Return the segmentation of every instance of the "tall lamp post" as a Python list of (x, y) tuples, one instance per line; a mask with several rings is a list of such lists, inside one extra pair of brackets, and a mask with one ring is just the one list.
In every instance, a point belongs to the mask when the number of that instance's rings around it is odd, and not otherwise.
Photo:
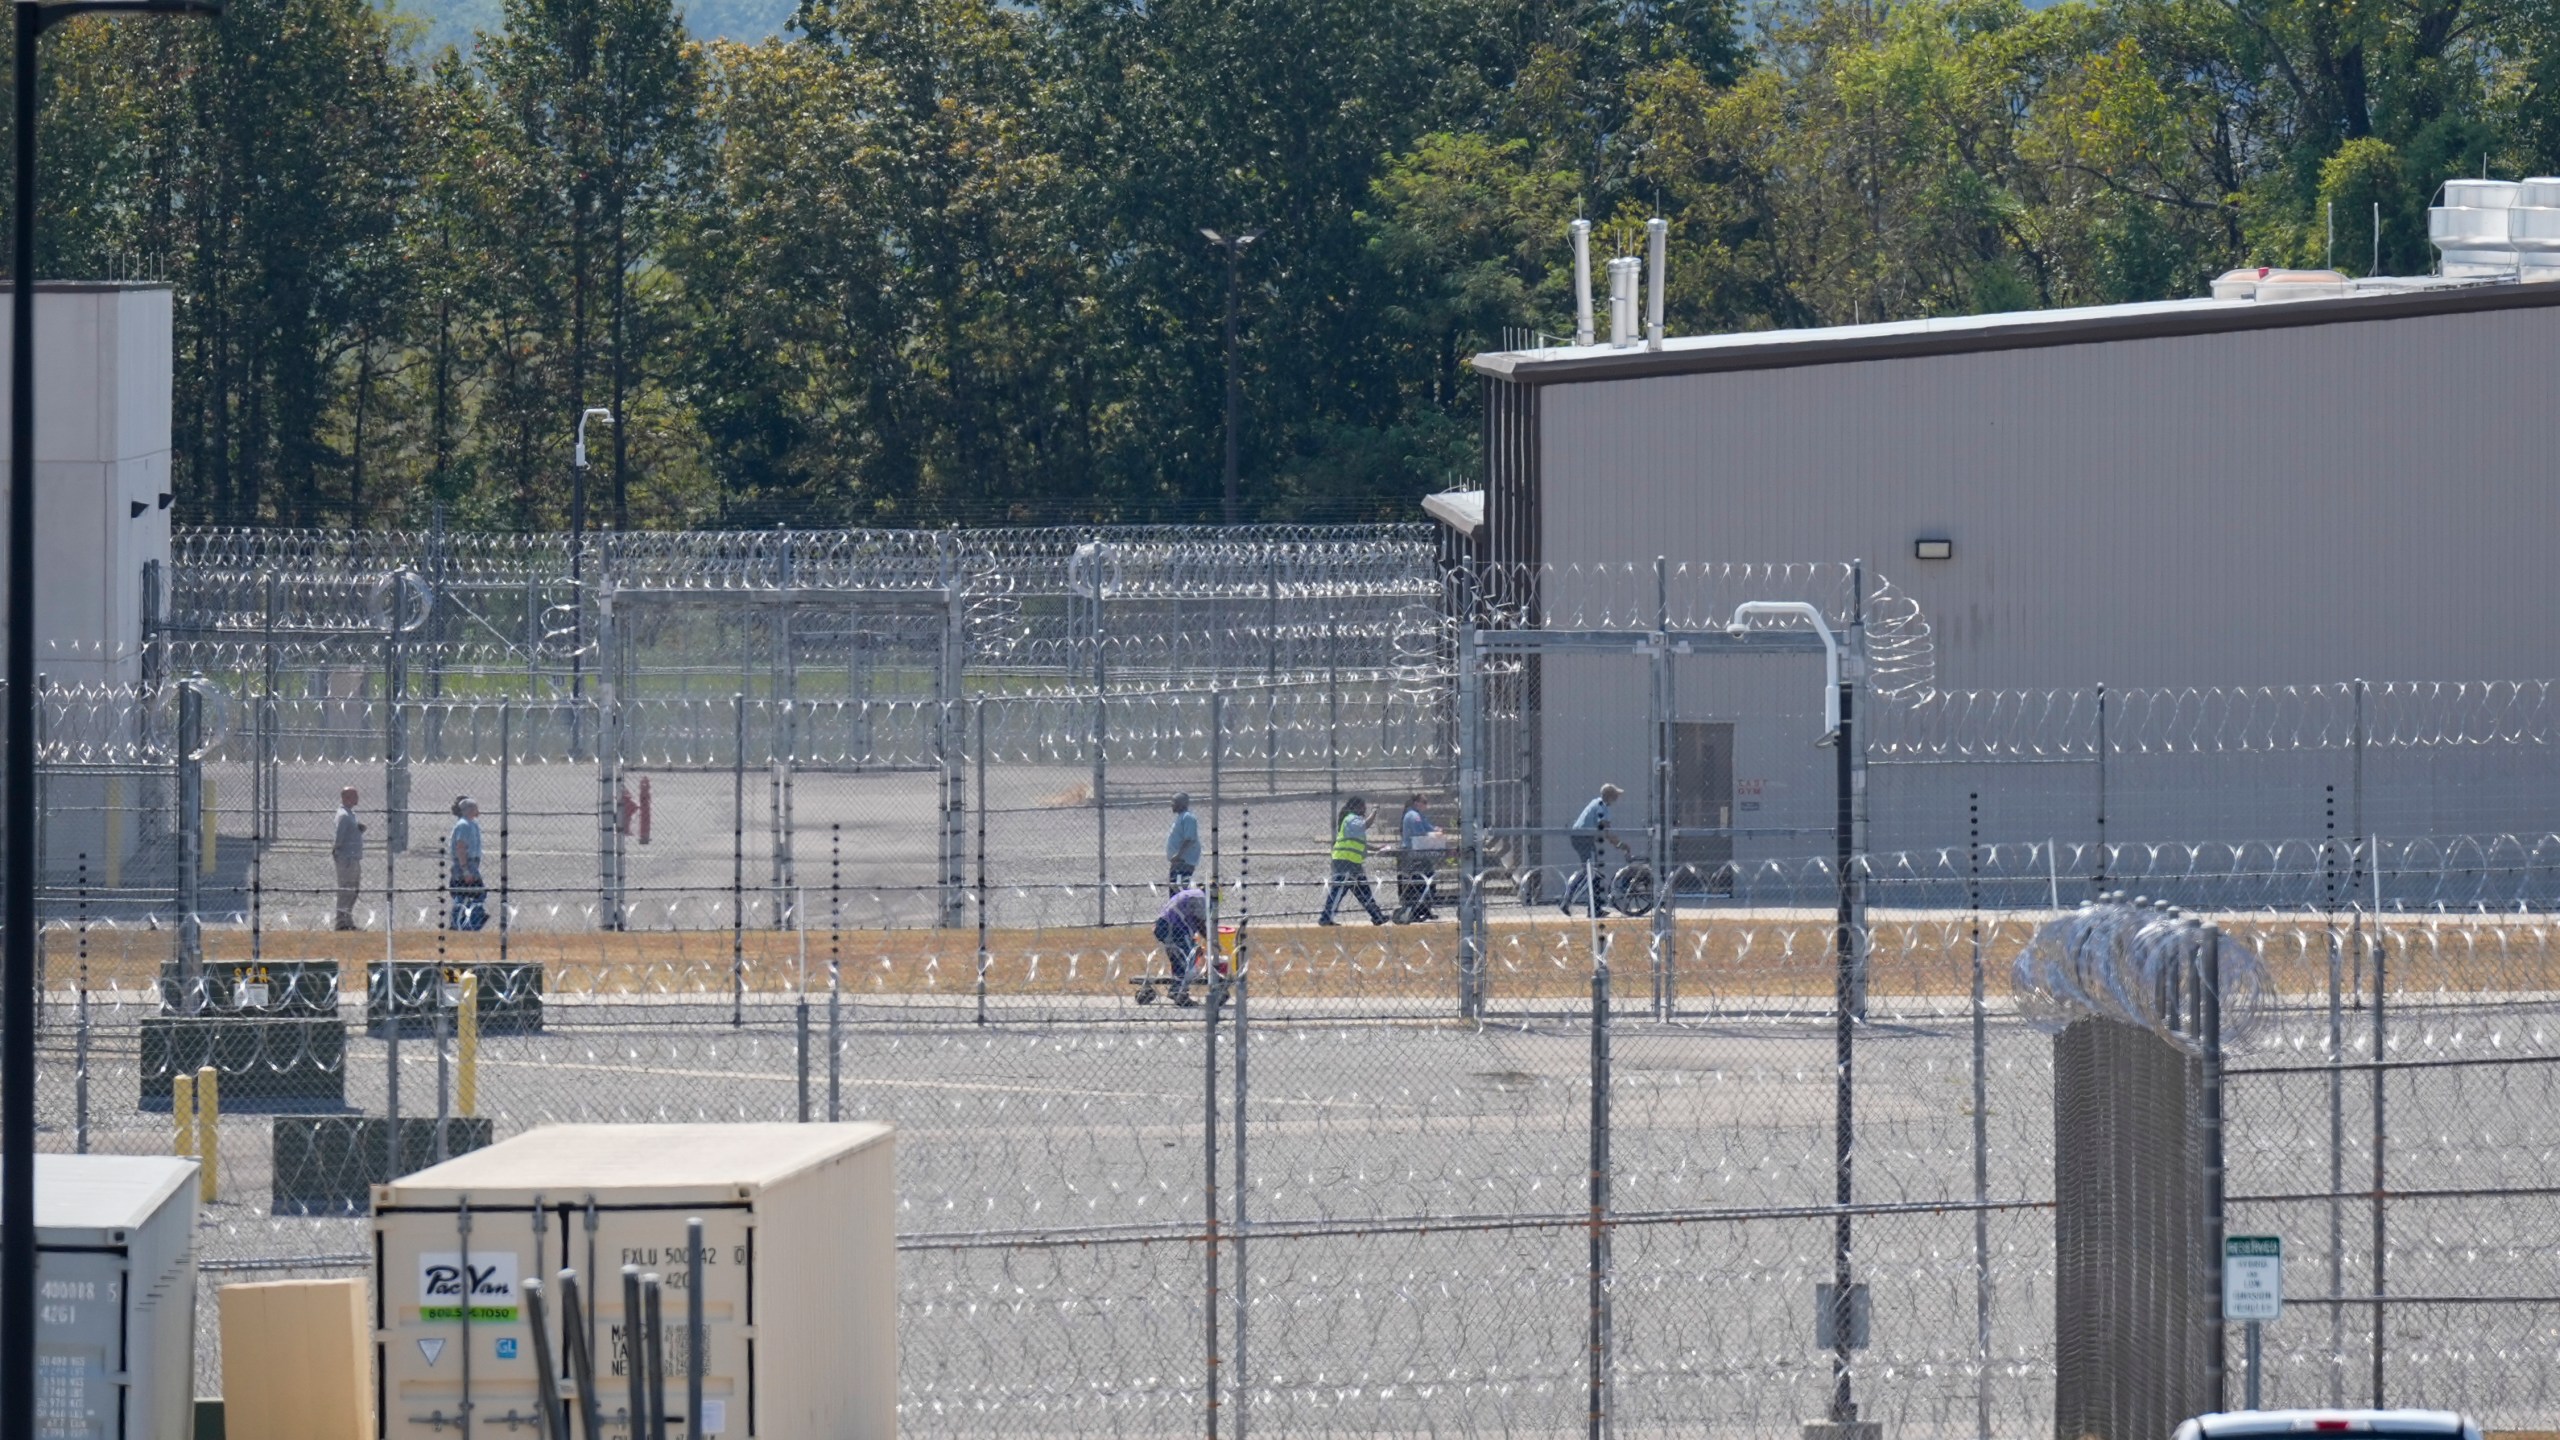
[(35, 732), (35, 656), (34, 289), (38, 43), (46, 28), (74, 16), (99, 13), (219, 15), (219, 0), (15, 0), (14, 102), (15, 142), (10, 468), (6, 661), (6, 878), (0, 885), (0, 1054), (0, 1397), (0, 1440), (34, 1440), (36, 1428), (35, 1062), (37, 979)]
[(1199, 233), (1226, 253), (1227, 279), (1223, 338), (1225, 379), (1222, 523), (1231, 526), (1239, 524), (1241, 393), (1238, 346), (1240, 265), (1243, 251), (1264, 233), (1258, 229), (1229, 234), (1205, 226)]
[(583, 721), (575, 706), (583, 700), (583, 558), (589, 464), (586, 431), (589, 421), (600, 418), (610, 426), (618, 425), (615, 415), (608, 407), (589, 407), (582, 412), (577, 423), (573, 460), (573, 484), (570, 514), (572, 583), (572, 734)]

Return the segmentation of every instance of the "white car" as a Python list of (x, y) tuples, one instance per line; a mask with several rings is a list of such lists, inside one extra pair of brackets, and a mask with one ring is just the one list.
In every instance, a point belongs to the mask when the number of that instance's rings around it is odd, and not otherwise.
[(2291, 1409), (2215, 1413), (2192, 1418), (2180, 1424), (2174, 1440), (2232, 1440), (2336, 1434), (2363, 1440), (2484, 1440), (2478, 1423), (2454, 1412), (2417, 1410), (2325, 1410)]

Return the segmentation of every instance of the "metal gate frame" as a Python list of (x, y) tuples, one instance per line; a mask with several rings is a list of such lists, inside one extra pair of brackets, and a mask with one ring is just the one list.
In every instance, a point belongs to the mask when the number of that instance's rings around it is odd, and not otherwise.
[[(1657, 866), (1667, 865), (1671, 839), (1682, 833), (1734, 834), (1734, 826), (1676, 830), (1669, 824), (1673, 753), (1670, 730), (1675, 657), (1759, 654), (1818, 654), (1826, 661), (1826, 743), (1835, 750), (1834, 860), (1837, 895), (1835, 938), (1835, 1233), (1828, 1333), (1834, 1355), (1827, 1430), (1838, 1437), (1874, 1437), (1881, 1426), (1860, 1420), (1851, 1378), (1858, 1286), (1853, 1265), (1855, 1035), (1865, 1016), (1868, 933), (1863, 876), (1867, 828), (1865, 766), (1854, 729), (1858, 693), (1867, 675), (1864, 563), (1852, 564), (1851, 610), (1845, 636), (1835, 636), (1818, 607), (1802, 601), (1744, 601), (1721, 629), (1675, 629), (1669, 624), (1668, 561), (1657, 557), (1655, 624), (1648, 629), (1493, 629), (1474, 624), (1472, 608), (1459, 643), (1461, 872), (1458, 1004), (1460, 1019), (1483, 1023), (1489, 996), (1485, 904), (1486, 669), (1493, 657), (1557, 654), (1635, 654), (1648, 660), (1652, 809), (1649, 844)], [(1593, 1157), (1594, 1309), (1593, 1436), (1606, 1432), (1606, 1387), (1597, 1367), (1608, 1323), (1605, 1291), (1606, 1151), (1602, 1127)], [(1669, 1020), (1675, 1009), (1674, 918), (1677, 887), (1659, 870), (1650, 935), (1652, 1019)], [(1605, 957), (1594, 957), (1594, 1116), (1604, 1128), (1609, 985)], [(1810, 623), (1812, 631), (1752, 629), (1754, 617), (1794, 617)]]

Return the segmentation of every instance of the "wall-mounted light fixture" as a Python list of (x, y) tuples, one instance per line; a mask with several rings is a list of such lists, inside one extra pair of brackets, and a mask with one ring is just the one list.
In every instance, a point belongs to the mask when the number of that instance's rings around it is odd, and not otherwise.
[(1914, 543), (1914, 558), (1921, 560), (1948, 560), (1952, 558), (1953, 541), (1946, 538), (1919, 538)]
[(150, 510), (151, 506), (147, 502), (139, 501), (131, 501), (129, 505), (129, 518), (139, 518)]

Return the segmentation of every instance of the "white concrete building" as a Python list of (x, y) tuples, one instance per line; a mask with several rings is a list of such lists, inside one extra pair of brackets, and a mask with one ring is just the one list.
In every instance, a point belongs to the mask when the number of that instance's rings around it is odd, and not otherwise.
[[(55, 686), (87, 687), (136, 683), (141, 677), (144, 565), (170, 555), (173, 370), (173, 296), (167, 285), (44, 281), (36, 287), (38, 548), (37, 615), (39, 668)], [(7, 418), (7, 348), (0, 345), (0, 427)], [(0, 294), (0, 327), (7, 324), (8, 299)]]

